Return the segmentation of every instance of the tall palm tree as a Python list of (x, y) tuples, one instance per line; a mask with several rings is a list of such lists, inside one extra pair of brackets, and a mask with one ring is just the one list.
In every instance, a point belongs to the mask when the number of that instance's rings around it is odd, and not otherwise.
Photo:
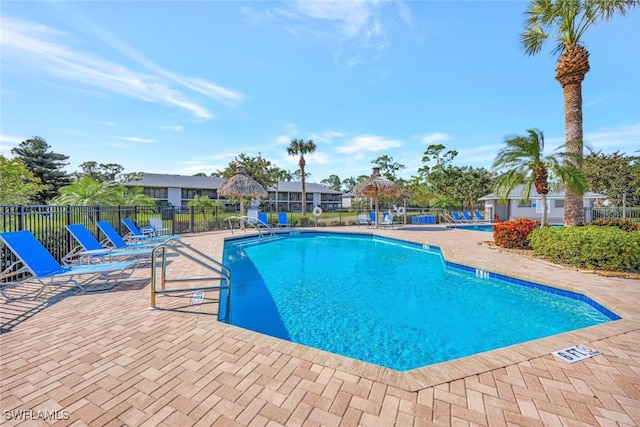
[(291, 156), (300, 156), (298, 164), (300, 168), (302, 189), (302, 216), (306, 216), (306, 197), (305, 174), (305, 168), (306, 162), (303, 155), (314, 153), (317, 147), (313, 140), (304, 141), (304, 140), (293, 139), (287, 149), (288, 154)]
[[(581, 84), (590, 67), (588, 59), (589, 53), (582, 43), (582, 37), (588, 28), (602, 21), (607, 21), (617, 14), (626, 15), (632, 7), (640, 4), (640, 0), (532, 0), (526, 12), (526, 27), (521, 36), (521, 44), (527, 54), (532, 55), (537, 54), (549, 37), (555, 39), (556, 45), (553, 52), (559, 55), (556, 71), (556, 78), (562, 86), (564, 95), (566, 152), (570, 155), (567, 160), (580, 170), (583, 153), (582, 92)], [(564, 223), (567, 227), (584, 223), (583, 199), (578, 195), (566, 187)]]
[(494, 170), (506, 170), (497, 177), (496, 184), (496, 194), (502, 203), (506, 203), (509, 195), (516, 186), (523, 184), (525, 185), (524, 199), (529, 200), (531, 189), (535, 184), (536, 191), (541, 197), (542, 211), (541, 226), (546, 225), (547, 213), (547, 195), (549, 191), (549, 172), (565, 181), (565, 198), (568, 187), (581, 197), (586, 188), (586, 182), (581, 173), (571, 162), (567, 162), (563, 165), (561, 161), (562, 155), (558, 154), (544, 155), (544, 135), (539, 129), (528, 129), (528, 136), (516, 136), (509, 138), (505, 138), (505, 147), (499, 151), (493, 165)]

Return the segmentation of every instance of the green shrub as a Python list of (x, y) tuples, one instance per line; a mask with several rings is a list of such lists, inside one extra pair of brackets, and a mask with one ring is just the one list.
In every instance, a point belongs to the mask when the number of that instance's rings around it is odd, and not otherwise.
[(640, 228), (638, 224), (631, 221), (627, 219), (625, 220), (619, 219), (613, 220), (597, 219), (586, 225), (616, 227), (622, 230), (627, 231), (636, 231)]
[(581, 268), (629, 272), (640, 271), (640, 231), (625, 231), (617, 227), (585, 226), (583, 227), (547, 227), (534, 230), (529, 239), (531, 247), (536, 255), (542, 256), (553, 262), (569, 264)]
[(529, 249), (528, 235), (536, 228), (539, 227), (539, 223), (534, 220), (523, 218), (517, 219), (494, 224), (493, 229), (493, 236), (495, 244), (502, 247), (514, 249)]

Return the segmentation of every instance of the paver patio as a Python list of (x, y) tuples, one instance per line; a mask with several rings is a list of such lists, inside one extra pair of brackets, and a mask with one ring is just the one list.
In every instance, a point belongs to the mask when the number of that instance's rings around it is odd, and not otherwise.
[[(149, 310), (149, 269), (141, 268), (125, 283), (108, 292), (79, 295), (57, 288), (46, 289), (40, 299), (1, 303), (0, 368), (1, 425), (146, 426), (277, 426), (316, 426), (361, 425), (368, 426), (459, 425), (640, 426), (640, 281), (565, 269), (477, 244), (491, 235), (476, 231), (451, 230), (438, 226), (408, 226), (374, 233), (440, 246), (448, 260), (544, 284), (548, 284), (586, 294), (622, 316), (621, 320), (404, 373), (400, 373), (254, 333), (215, 321), (216, 295), (208, 293), (204, 304), (190, 306), (190, 296), (159, 296), (160, 310)], [(220, 260), (223, 242), (230, 232), (216, 232), (185, 236), (185, 241)], [(582, 342), (604, 353), (573, 365), (557, 359), (549, 352)], [(182, 257), (171, 258), (170, 271), (193, 276), (200, 273)], [(326, 230), (355, 232), (354, 226)]]

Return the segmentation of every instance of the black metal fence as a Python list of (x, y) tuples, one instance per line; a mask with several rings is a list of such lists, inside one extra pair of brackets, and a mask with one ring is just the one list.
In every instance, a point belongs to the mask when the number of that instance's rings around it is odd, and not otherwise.
[[(30, 230), (43, 244), (55, 258), (59, 261), (78, 244), (66, 230), (65, 225), (82, 223), (100, 240), (104, 239), (96, 225), (97, 221), (109, 221), (123, 236), (127, 231), (121, 221), (125, 217), (144, 225), (148, 224), (150, 218), (161, 218), (164, 227), (168, 228), (171, 234), (196, 233), (230, 228), (229, 218), (240, 215), (236, 207), (153, 207), (131, 206), (63, 206), (41, 205), (2, 205), (0, 209), (0, 232), (23, 230)], [(356, 225), (358, 212), (345, 210), (326, 212), (317, 218), (312, 213), (303, 218), (300, 212), (288, 213), (288, 224), (298, 226), (327, 226)], [(13, 254), (0, 243), (0, 272), (15, 261)], [(278, 224), (278, 212), (267, 212), (268, 223), (276, 228)], [(424, 214), (425, 210), (416, 209), (412, 214)]]
[[(0, 232), (23, 230), (30, 230), (52, 254), (59, 261), (77, 245), (73, 238), (66, 230), (65, 225), (82, 223), (101, 241), (104, 237), (95, 224), (99, 221), (108, 220), (122, 235), (127, 234), (121, 219), (128, 218), (141, 224), (148, 224), (151, 217), (161, 218), (164, 226), (170, 229), (172, 233), (178, 234), (216, 230), (224, 227), (223, 216), (231, 216), (234, 212), (226, 212), (224, 208), (218, 207), (192, 208), (127, 206), (61, 206), (39, 205), (0, 205)], [(15, 261), (12, 254), (4, 245), (0, 245), (0, 271)]]

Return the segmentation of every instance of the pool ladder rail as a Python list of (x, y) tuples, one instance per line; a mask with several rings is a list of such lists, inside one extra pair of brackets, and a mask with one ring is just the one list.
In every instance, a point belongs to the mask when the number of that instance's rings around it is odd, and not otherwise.
[[(196, 249), (189, 245), (167, 242), (156, 245), (152, 250), (151, 269), (151, 300), (149, 309), (158, 309), (156, 302), (156, 295), (183, 293), (215, 291), (226, 290), (226, 311), (225, 316), (221, 318), (228, 323), (230, 318), (231, 271), (225, 266), (208, 255)], [(184, 278), (167, 278), (167, 256), (171, 253), (176, 253), (212, 272), (210, 276), (199, 276)], [(215, 285), (200, 286), (184, 288), (167, 289), (167, 284), (175, 282), (215, 282)]]
[[(232, 235), (234, 231), (233, 222), (236, 221), (240, 223), (239, 229), (244, 229), (245, 233), (247, 228), (246, 225), (253, 227), (257, 231), (258, 235), (258, 239), (276, 239), (280, 238), (271, 227), (267, 224), (263, 222), (258, 219), (257, 222), (250, 222), (247, 216), (234, 216), (227, 218)], [(265, 234), (262, 229), (268, 230), (268, 234)]]

